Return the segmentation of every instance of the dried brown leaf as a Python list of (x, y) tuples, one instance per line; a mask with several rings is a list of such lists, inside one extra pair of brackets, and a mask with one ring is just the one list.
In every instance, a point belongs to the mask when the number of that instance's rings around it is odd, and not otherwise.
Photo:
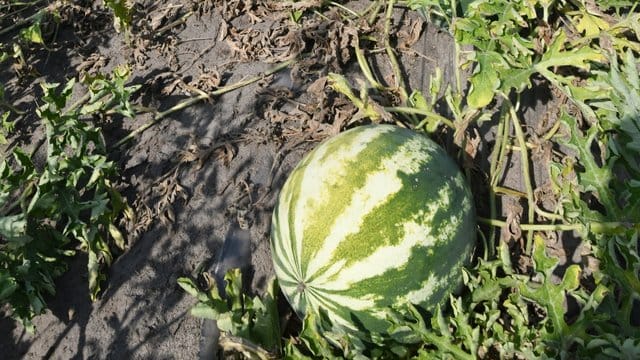
[(216, 69), (209, 69), (204, 66), (204, 64), (199, 64), (198, 67), (200, 71), (200, 74), (196, 80), (190, 83), (190, 85), (205, 92), (210, 92), (216, 89), (220, 86), (221, 82), (221, 76)]
[(163, 11), (150, 13), (147, 19), (149, 27), (151, 31), (156, 31), (162, 26), (169, 23), (177, 18), (180, 9), (183, 5), (175, 5), (160, 9)]
[(515, 240), (518, 241), (522, 239), (522, 231), (520, 225), (520, 223), (523, 211), (523, 208), (517, 200), (509, 196), (504, 197), (506, 217), (506, 222), (507, 226), (503, 227), (501, 236), (503, 240), (507, 242), (511, 240)]
[(108, 64), (109, 60), (106, 56), (98, 53), (92, 53), (90, 56), (83, 60), (80, 64), (76, 66), (76, 70), (79, 74), (81, 81), (88, 75), (90, 76), (94, 76), (99, 73), (101, 69)]
[(137, 239), (141, 234), (146, 232), (150, 227), (153, 222), (154, 216), (153, 212), (144, 199), (148, 197), (142, 194), (142, 197), (138, 197), (133, 203), (132, 206), (136, 215), (135, 220), (127, 223), (126, 226), (128, 234), (131, 239)]
[(155, 214), (160, 220), (163, 225), (170, 227), (175, 220), (175, 213), (173, 207), (174, 203), (179, 199), (182, 199), (184, 203), (188, 201), (188, 195), (185, 189), (178, 182), (177, 178), (179, 167), (176, 167), (173, 175), (166, 178), (157, 185), (153, 189), (156, 194), (158, 194), (159, 199), (155, 208)]
[(277, 28), (272, 30), (269, 35), (270, 42), (268, 45), (277, 54), (271, 59), (267, 59), (271, 62), (281, 62), (298, 56), (304, 49), (306, 44), (300, 31), (297, 30), (288, 26), (281, 25)]
[(544, 184), (534, 189), (534, 200), (537, 206), (544, 210), (554, 213), (558, 205), (558, 196), (553, 189), (552, 183), (548, 181)]
[(327, 78), (326, 76), (322, 76), (311, 83), (307, 88), (307, 93), (311, 94), (313, 98), (317, 99), (322, 98), (322, 99), (326, 98)]
[(229, 24), (223, 19), (220, 19), (221, 23), (218, 32), (218, 37), (217, 35), (218, 41), (222, 41), (225, 40), (228, 35), (229, 28)]
[(481, 142), (481, 137), (477, 129), (473, 128), (474, 137), (467, 133), (465, 135), (466, 140), (465, 141), (465, 151), (466, 155), (464, 158), (464, 162), (463, 167), (466, 169), (471, 169), (475, 167), (474, 160), (478, 152), (479, 146)]
[[(215, 148), (213, 152), (215, 155), (216, 160), (221, 161), (224, 166), (229, 166), (230, 163), (236, 155), (236, 152), (233, 146), (230, 142), (226, 142), (221, 145)], [(199, 166), (202, 167), (202, 164)]]
[(419, 18), (415, 18), (409, 20), (407, 24), (400, 29), (397, 33), (398, 42), (396, 47), (400, 50), (409, 50), (419, 39), (423, 29), (424, 25), (424, 21)]

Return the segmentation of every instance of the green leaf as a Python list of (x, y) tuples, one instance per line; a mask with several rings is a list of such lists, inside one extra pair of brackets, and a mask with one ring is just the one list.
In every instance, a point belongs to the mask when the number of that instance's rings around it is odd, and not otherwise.
[(440, 305), (437, 305), (433, 315), (435, 315), (432, 319), (432, 327), (439, 329), (440, 333), (446, 336), (450, 336), (451, 334), (451, 330), (449, 329), (449, 325), (446, 320), (444, 316), (441, 308)]
[(552, 67), (563, 66), (570, 66), (582, 69), (589, 69), (591, 63), (601, 63), (606, 61), (606, 57), (598, 50), (588, 46), (584, 46), (572, 49), (567, 49), (567, 36), (564, 30), (559, 30), (555, 35), (548, 49), (544, 53), (540, 61), (535, 66), (536, 70), (544, 74), (547, 74), (548, 69)]
[(117, 32), (128, 29), (131, 23), (132, 10), (127, 4), (127, 0), (105, 0), (105, 5), (113, 11), (114, 17), (114, 27)]
[(582, 323), (576, 323), (570, 326), (566, 323), (564, 316), (565, 312), (565, 301), (566, 295), (571, 293), (579, 287), (579, 279), (581, 271), (578, 265), (572, 265), (567, 268), (561, 283), (556, 285), (552, 280), (552, 274), (558, 263), (558, 260), (550, 257), (545, 253), (545, 245), (543, 239), (539, 236), (534, 237), (534, 251), (533, 258), (535, 265), (535, 269), (541, 278), (540, 282), (523, 282), (519, 284), (518, 288), (523, 297), (537, 303), (545, 309), (552, 327), (549, 332), (550, 334), (549, 339), (556, 338), (560, 340), (563, 348), (565, 348), (576, 341), (577, 337), (584, 335), (582, 328)]
[(277, 353), (281, 353), (281, 344), (280, 319), (275, 296), (277, 287), (277, 283), (275, 279), (271, 281), (266, 294), (262, 298), (258, 297), (251, 298), (242, 293), (242, 275), (239, 269), (231, 269), (225, 274), (226, 288), (226, 299), (221, 298), (214, 283), (207, 293), (201, 291), (193, 280), (186, 278), (178, 278), (178, 285), (200, 301), (190, 310), (193, 316), (216, 320), (219, 329), (234, 336), (242, 338)]
[(601, 31), (609, 29), (609, 23), (600, 17), (590, 13), (586, 11), (580, 11), (575, 25), (577, 30), (583, 34), (588, 37), (593, 36), (597, 36)]
[(29, 26), (30, 27), (25, 28), (20, 31), (20, 37), (26, 41), (32, 43), (39, 44), (43, 44), (44, 42), (41, 31), (40, 24), (41, 23), (37, 22)]
[(224, 279), (226, 283), (225, 289), (225, 293), (228, 300), (230, 304), (231, 310), (242, 310), (244, 305), (242, 300), (243, 298), (242, 275), (239, 268), (231, 269), (225, 274)]
[[(72, 79), (61, 88), (55, 84), (41, 83), (43, 94), (42, 101), (36, 112), (44, 124), (47, 144), (47, 156), (44, 168), (36, 169), (29, 155), (19, 148), (13, 148), (13, 162), (5, 161), (0, 162), (0, 202), (7, 215), (0, 217), (0, 235), (7, 242), (0, 244), (0, 270), (15, 280), (16, 288), (10, 287), (2, 289), (2, 294), (11, 294), (6, 300), (11, 306), (14, 315), (29, 329), (33, 329), (32, 318), (43, 311), (46, 306), (42, 295), (55, 293), (54, 279), (66, 269), (64, 257), (73, 255), (74, 251), (69, 248), (69, 240), (76, 240), (88, 254), (87, 266), (90, 299), (95, 301), (101, 289), (101, 283), (105, 278), (103, 267), (112, 263), (109, 239), (122, 248), (125, 240), (114, 224), (115, 219), (126, 206), (123, 199), (110, 184), (109, 177), (117, 174), (113, 162), (106, 161), (106, 149), (99, 130), (79, 119), (77, 111), (64, 112), (76, 82)], [(3, 118), (3, 128), (8, 128), (10, 124)]]
[(0, 301), (3, 301), (8, 298), (12, 296), (18, 288), (18, 284), (14, 278), (4, 271), (0, 270)]
[(428, 103), (423, 95), (420, 91), (414, 90), (410, 95), (408, 99), (410, 105), (413, 107), (420, 109), (430, 109), (430, 107)]
[[(32, 239), (27, 233), (27, 221), (24, 214), (18, 214), (16, 215), (6, 216), (0, 217), (0, 235), (8, 241), (13, 243), (18, 242), (20, 246), (23, 246)], [(10, 246), (16, 246), (15, 244)]]
[(196, 297), (200, 291), (198, 287), (194, 281), (192, 279), (184, 277), (181, 277), (177, 279), (177, 281), (178, 285), (191, 296)]
[(99, 292), (101, 291), (100, 284), (104, 279), (104, 275), (100, 271), (100, 263), (98, 259), (97, 254), (93, 251), (88, 251), (88, 261), (87, 265), (88, 273), (88, 284), (90, 297), (91, 301), (97, 300)]
[(276, 294), (278, 287), (277, 282), (274, 277), (270, 282), (266, 293), (261, 299), (257, 297), (253, 299), (253, 306), (256, 313), (252, 331), (253, 337), (262, 345), (267, 349), (274, 350), (279, 350), (281, 346), (281, 340), (280, 319), (277, 304)]
[(502, 82), (500, 87), (501, 91), (507, 94), (513, 89), (516, 91), (520, 92), (527, 88), (531, 86), (530, 80), (531, 76), (536, 72), (532, 67), (528, 68), (511, 68), (504, 70), (501, 74)]
[[(607, 163), (600, 166), (596, 161), (591, 151), (593, 145), (596, 145), (598, 130), (596, 127), (592, 127), (587, 130), (586, 136), (582, 135), (574, 118), (563, 111), (560, 119), (569, 133), (569, 138), (562, 141), (565, 145), (577, 152), (576, 158), (585, 170), (576, 173), (583, 192), (593, 192), (600, 202), (605, 208), (607, 218), (613, 221), (622, 219), (622, 214), (615, 200), (615, 198), (609, 186), (612, 179), (612, 164)], [(585, 221), (594, 220), (601, 220), (601, 218), (582, 219)]]
[(108, 225), (110, 235), (114, 240), (117, 247), (122, 250), (125, 249), (126, 245), (126, 241), (125, 241), (124, 237), (118, 228), (114, 225), (110, 223)]
[[(436, 101), (434, 96), (432, 93), (432, 103), (428, 102), (420, 91), (413, 91), (408, 98), (408, 102), (410, 106), (418, 110), (422, 110), (428, 113), (434, 113), (433, 104)], [(422, 127), (423, 123), (427, 132), (432, 133), (436, 131), (441, 122), (439, 118), (432, 116), (425, 116), (419, 123), (416, 127)]]
[(611, 95), (611, 103), (612, 107), (605, 115), (605, 120), (620, 130), (621, 136), (617, 143), (618, 146), (616, 150), (632, 171), (636, 171), (636, 175), (640, 175), (640, 75), (636, 66), (639, 60), (635, 57), (631, 51), (627, 51), (624, 55), (623, 63), (620, 65), (617, 54), (610, 54), (611, 69), (606, 81), (610, 86), (612, 90)]
[(495, 52), (486, 52), (477, 54), (477, 67), (476, 71), (469, 81), (471, 85), (467, 99), (469, 106), (476, 108), (480, 108), (484, 107), (490, 103), (494, 97), (496, 91), (500, 86), (500, 79), (498, 71), (503, 61), (501, 56)]
[[(439, 26), (442, 26), (446, 28), (450, 26), (455, 12), (452, 6), (451, 0), (407, 0), (407, 5), (413, 9), (418, 11), (422, 16)], [(463, 13), (466, 12), (467, 6), (470, 1), (468, 0), (464, 0), (460, 2), (462, 7)]]
[[(198, 303), (192, 307), (190, 311), (191, 315), (196, 317), (214, 320), (218, 320), (222, 317), (221, 313), (214, 308), (205, 303)], [(230, 325), (225, 325), (223, 320), (221, 320), (219, 325), (220, 329), (224, 331), (228, 331), (234, 328)]]
[[(313, 311), (308, 311), (303, 321), (303, 325), (302, 330), (299, 336), (299, 340), (303, 342), (306, 348), (316, 357), (327, 359), (335, 358), (332, 350), (332, 344), (328, 342), (323, 333), (319, 320)], [(330, 326), (326, 326), (324, 328), (330, 328)]]
[[(5, 112), (0, 115), (0, 145), (4, 145), (8, 143), (7, 136), (9, 132), (13, 131), (14, 126), (14, 122), (7, 121), (8, 118), (10, 114), (9, 112)], [(0, 92), (0, 102), (2, 98), (2, 95)], [(1, 91), (2, 87), (0, 84), (0, 89)]]
[(476, 303), (493, 299), (501, 290), (500, 284), (495, 281), (486, 281), (484, 285), (474, 291), (472, 295), (472, 301)]
[(292, 10), (290, 13), (290, 15), (291, 21), (297, 24), (300, 20), (304, 12), (300, 10)]

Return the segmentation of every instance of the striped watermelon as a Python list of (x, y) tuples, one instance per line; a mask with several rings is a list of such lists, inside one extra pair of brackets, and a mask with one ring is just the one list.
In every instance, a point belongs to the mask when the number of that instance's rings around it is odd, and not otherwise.
[(392, 305), (408, 302), (431, 308), (448, 296), (461, 282), (461, 268), (469, 258), (475, 238), (475, 218), (470, 190), (457, 166), (439, 146), (426, 137), (413, 131), (390, 125), (371, 125), (358, 127), (342, 133), (323, 143), (304, 157), (291, 174), (281, 191), (272, 219), (271, 247), (276, 274), (283, 292), (300, 317), (304, 317), (307, 311), (324, 309), (333, 323), (346, 330), (363, 327), (369, 331), (385, 332), (385, 309)]

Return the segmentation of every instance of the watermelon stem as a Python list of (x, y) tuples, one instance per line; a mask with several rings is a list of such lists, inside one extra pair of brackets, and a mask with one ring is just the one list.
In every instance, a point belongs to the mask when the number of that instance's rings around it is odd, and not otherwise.
[[(506, 100), (509, 104), (509, 110), (515, 131), (516, 138), (522, 150), (520, 151), (521, 157), (521, 165), (522, 175), (526, 191), (528, 203), (528, 221), (534, 221), (536, 203), (535, 205), (534, 193), (529, 170), (529, 161), (528, 152), (524, 135), (518, 115), (516, 113), (516, 108), (519, 107), (519, 95), (515, 107), (507, 98)], [(527, 235), (526, 250), (526, 254), (530, 254), (532, 250), (533, 238), (533, 231), (529, 231)]]
[[(632, 229), (640, 230), (640, 223), (616, 222), (591, 222), (588, 224), (575, 223), (571, 224), (520, 224), (520, 228), (524, 231), (583, 231), (587, 230), (597, 234), (613, 234)], [(478, 217), (479, 222), (495, 227), (502, 228), (509, 226), (508, 222), (501, 220)]]
[[(437, 120), (452, 129), (456, 129), (452, 121), (441, 115), (431, 111), (426, 110), (421, 108), (403, 107), (384, 107), (384, 110), (388, 112), (423, 115)], [(428, 119), (426, 119), (415, 127), (418, 129), (424, 126)]]
[[(490, 211), (490, 216), (493, 218), (497, 217), (496, 190), (499, 180), (503, 175), (507, 141), (509, 134), (508, 116), (507, 118), (505, 105), (503, 105), (499, 121), (494, 148), (491, 155), (490, 174), (490, 182), (491, 188), (489, 193)], [(496, 236), (495, 229), (493, 226), (490, 230), (489, 238), (493, 242)], [(489, 250), (492, 257), (495, 253), (492, 245)]]

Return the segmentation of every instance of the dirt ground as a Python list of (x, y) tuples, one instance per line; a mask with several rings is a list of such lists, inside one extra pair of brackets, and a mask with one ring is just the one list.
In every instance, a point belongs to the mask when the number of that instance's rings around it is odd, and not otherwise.
[[(120, 188), (137, 214), (136, 222), (124, 224), (130, 246), (109, 268), (107, 284), (98, 301), (90, 303), (86, 283), (86, 260), (79, 256), (70, 264), (70, 271), (57, 281), (58, 295), (47, 299), (50, 310), (35, 319), (36, 335), (30, 335), (4, 313), (0, 314), (0, 353), (4, 359), (68, 359), (197, 358), (201, 347), (201, 321), (187, 314), (194, 301), (176, 284), (177, 277), (194, 275), (200, 269), (208, 269), (219, 276), (227, 267), (240, 266), (247, 268), (252, 291), (259, 293), (273, 275), (269, 246), (270, 215), (280, 187), (301, 156), (325, 138), (347, 127), (356, 107), (326, 86), (326, 75), (331, 72), (346, 74), (355, 85), (359, 77), (353, 51), (355, 26), (340, 21), (339, 9), (324, 10), (322, 16), (311, 12), (299, 24), (291, 21), (291, 8), (276, 1), (182, 1), (138, 1), (134, 18), (133, 37), (128, 45), (123, 34), (115, 33), (108, 12), (96, 8), (95, 12), (71, 14), (73, 21), (60, 24), (50, 52), (41, 50), (31, 55), (36, 74), (25, 80), (17, 77), (14, 69), (0, 68), (0, 76), (11, 99), (22, 99), (17, 105), (33, 108), (40, 81), (57, 82), (88, 72), (108, 73), (120, 64), (129, 64), (133, 72), (130, 83), (145, 84), (135, 96), (137, 103), (163, 111), (201, 90), (207, 92), (261, 74), (280, 62), (296, 58), (292, 65), (274, 75), (170, 115), (120, 148), (110, 146), (152, 118), (148, 113), (132, 119), (115, 117), (100, 120), (111, 156), (120, 165)], [(442, 68), (445, 80), (453, 79), (454, 53), (452, 37), (435, 26), (424, 23), (416, 13), (398, 8), (395, 15), (397, 44), (407, 87), (427, 91), (435, 66)], [(27, 148), (43, 137), (34, 113), (19, 130), (13, 143)], [(475, 163), (479, 169), (488, 168), (486, 147), (493, 135), (486, 126)], [(391, 71), (384, 61), (371, 60), (378, 78), (391, 83)], [(550, 106), (532, 101), (530, 120)], [(438, 140), (452, 152), (456, 150), (444, 135)], [(518, 172), (514, 172), (511, 187), (521, 189)], [(364, 8), (364, 2), (347, 4), (356, 11)], [(547, 179), (538, 177), (536, 183), (543, 184)]]

